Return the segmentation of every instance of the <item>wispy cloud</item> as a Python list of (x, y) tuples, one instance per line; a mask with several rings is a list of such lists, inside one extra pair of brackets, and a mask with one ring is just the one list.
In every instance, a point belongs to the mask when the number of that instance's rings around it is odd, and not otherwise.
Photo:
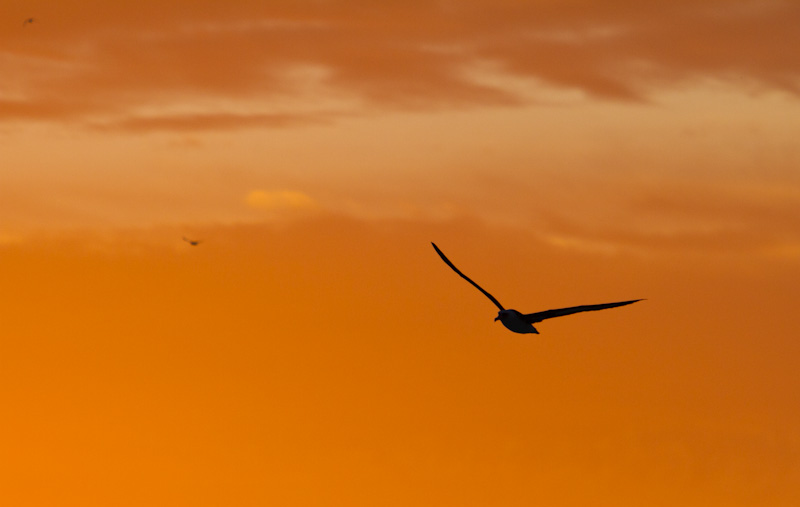
[(317, 202), (311, 197), (305, 193), (298, 191), (282, 189), (280, 190), (265, 190), (260, 189), (249, 192), (245, 198), (245, 202), (249, 207), (254, 209), (272, 212), (291, 211), (308, 211), (318, 208)]
[(661, 182), (658, 187), (647, 185), (638, 185), (622, 198), (618, 210), (602, 210), (607, 214), (597, 220), (576, 220), (555, 212), (541, 211), (540, 237), (554, 247), (572, 250), (611, 254), (623, 252), (675, 255), (706, 253), (730, 255), (772, 255), (787, 258), (797, 258), (797, 246), (800, 242), (800, 201), (794, 191), (776, 192), (758, 188), (746, 192), (737, 184), (728, 185), (701, 181), (689, 186)]
[(105, 130), (112, 129), (133, 132), (228, 130), (239, 128), (267, 128), (320, 123), (330, 121), (336, 115), (314, 114), (266, 113), (258, 114), (212, 113), (210, 114), (189, 114), (169, 115), (137, 116), (93, 122), (89, 125), (93, 128)]
[[(791, 48), (800, 46), (800, 4), (788, 1), (660, 1), (643, 3), (574, 1), (565, 4), (540, 1), (521, 4), (474, 0), (455, 3), (382, 3), (370, 9), (348, 2), (271, 2), (260, 7), (240, 0), (201, 8), (190, 2), (120, 2), (105, 6), (46, 4), (39, 9), (39, 23), (20, 33), (7, 30), (0, 34), (0, 85), (17, 93), (0, 107), (0, 119), (85, 120), (184, 96), (281, 102), (295, 93), (296, 84), (286, 83), (285, 70), (306, 64), (324, 70), (324, 90), (360, 99), (350, 107), (446, 107), (481, 104), (499, 104), (531, 99), (517, 87), (475, 79), (463, 70), (490, 63), (518, 84), (524, 80), (604, 98), (637, 100), (648, 96), (651, 90), (699, 76), (746, 80), (797, 94), (800, 89), (800, 63)], [(183, 129), (192, 121), (222, 129), (243, 126), (282, 126), (293, 122), (229, 115), (224, 110), (216, 116), (156, 121), (119, 120), (123, 128)]]

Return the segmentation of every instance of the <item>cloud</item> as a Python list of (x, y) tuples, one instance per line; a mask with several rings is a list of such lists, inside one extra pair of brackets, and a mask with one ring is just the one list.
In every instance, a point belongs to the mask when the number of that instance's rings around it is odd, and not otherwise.
[(297, 125), (316, 124), (330, 121), (336, 115), (312, 114), (265, 113), (261, 114), (210, 113), (208, 114), (190, 114), (143, 116), (135, 116), (92, 123), (92, 127), (100, 130), (113, 129), (131, 132), (146, 132), (165, 131), (182, 132), (237, 129), (260, 127), (264, 128), (283, 127)]
[(247, 206), (253, 209), (262, 210), (273, 212), (288, 211), (310, 211), (318, 208), (317, 202), (308, 195), (302, 192), (290, 190), (253, 190), (246, 195), (245, 202)]
[(736, 183), (728, 184), (695, 180), (690, 186), (664, 182), (634, 185), (616, 204), (597, 208), (596, 218), (569, 217), (562, 212), (540, 210), (539, 234), (545, 242), (557, 248), (609, 254), (624, 252), (675, 255), (691, 254), (740, 255), (766, 255), (792, 259), (798, 258), (800, 201), (796, 194), (797, 186), (778, 190), (768, 186), (745, 189)]
[[(12, 90), (15, 97), (1, 96), (0, 120), (79, 121), (90, 123), (99, 116), (121, 116), (120, 127), (140, 130), (186, 129), (193, 121), (204, 128), (273, 127), (294, 123), (260, 115), (248, 116), (220, 110), (213, 116), (189, 116), (146, 121), (125, 114), (143, 106), (159, 106), (183, 96), (234, 99), (242, 106), (254, 101), (282, 103), (291, 97), (305, 97), (307, 109), (325, 109), (314, 102), (339, 95), (356, 98), (350, 108), (434, 108), (484, 104), (508, 104), (531, 98), (517, 87), (526, 81), (616, 100), (641, 100), (657, 89), (700, 77), (720, 78), (800, 94), (800, 63), (792, 49), (800, 45), (800, 3), (789, 1), (685, 1), (661, 0), (639, 3), (580, 0), (567, 3), (540, 1), (522, 3), (475, 0), (460, 2), (385, 2), (369, 10), (350, 2), (272, 2), (261, 4), (236, 0), (217, 6), (208, 4), (199, 10), (194, 2), (116, 2), (110, 5), (42, 3), (37, 26), (0, 33), (0, 90)], [(476, 78), (471, 69), (489, 64), (515, 83), (511, 86)], [(286, 79), (286, 71), (306, 65), (322, 70), (322, 76)], [(313, 90), (303, 89), (306, 82), (315, 82)]]
[(23, 239), (19, 236), (10, 234), (2, 232), (0, 232), (0, 246), (11, 245), (20, 243)]

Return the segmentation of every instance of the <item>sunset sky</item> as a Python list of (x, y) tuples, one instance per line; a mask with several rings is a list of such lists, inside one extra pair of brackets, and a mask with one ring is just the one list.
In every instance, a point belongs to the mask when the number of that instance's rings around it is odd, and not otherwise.
[[(610, 506), (800, 506), (800, 3), (793, 0), (509, 1), (174, 0), (0, 0), (0, 407), (0, 504), (18, 506)], [(525, 312), (646, 297), (635, 305), (544, 321), (537, 336), (513, 334), (494, 321), (496, 307), (441, 262), (430, 241), (506, 306)]]

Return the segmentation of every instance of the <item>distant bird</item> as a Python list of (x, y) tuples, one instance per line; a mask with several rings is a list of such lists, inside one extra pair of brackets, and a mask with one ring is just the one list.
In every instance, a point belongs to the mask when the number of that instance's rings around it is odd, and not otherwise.
[(435, 244), (431, 243), (438, 254), (447, 265), (491, 300), (500, 310), (494, 321), (500, 320), (507, 329), (517, 333), (532, 333), (539, 334), (538, 330), (532, 325), (546, 319), (574, 314), (580, 312), (601, 310), (631, 304), (642, 300), (640, 299), (611, 303), (577, 306), (550, 310), (528, 314), (523, 314), (513, 309), (505, 309), (498, 300), (455, 267), (452, 263)]
[(203, 241), (201, 240), (191, 240), (187, 238), (184, 235), (183, 240), (188, 243), (192, 246), (196, 246), (200, 244)]
[(29, 24), (34, 24), (32, 23), (36, 20), (35, 19), (31, 17), (32, 18), (28, 18), (23, 21), (23, 27), (24, 27)]

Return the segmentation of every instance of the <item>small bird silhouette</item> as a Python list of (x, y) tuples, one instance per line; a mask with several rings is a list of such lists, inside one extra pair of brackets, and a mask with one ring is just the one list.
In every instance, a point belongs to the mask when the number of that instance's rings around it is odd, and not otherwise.
[(35, 20), (32, 16), (31, 18), (28, 18), (23, 21), (23, 27), (27, 26), (29, 24), (33, 24)]
[(523, 314), (513, 309), (505, 309), (498, 300), (455, 267), (452, 263), (435, 244), (431, 243), (438, 254), (447, 265), (463, 278), (479, 290), (499, 308), (498, 316), (494, 320), (499, 320), (508, 329), (517, 333), (532, 333), (539, 334), (538, 330), (532, 325), (546, 319), (588, 311), (593, 311), (622, 306), (634, 303), (642, 299), (610, 303), (577, 306), (565, 308), (548, 310), (529, 314)]
[(192, 246), (196, 246), (200, 244), (203, 241), (201, 240), (191, 240), (187, 238), (184, 235), (183, 240), (188, 243)]

